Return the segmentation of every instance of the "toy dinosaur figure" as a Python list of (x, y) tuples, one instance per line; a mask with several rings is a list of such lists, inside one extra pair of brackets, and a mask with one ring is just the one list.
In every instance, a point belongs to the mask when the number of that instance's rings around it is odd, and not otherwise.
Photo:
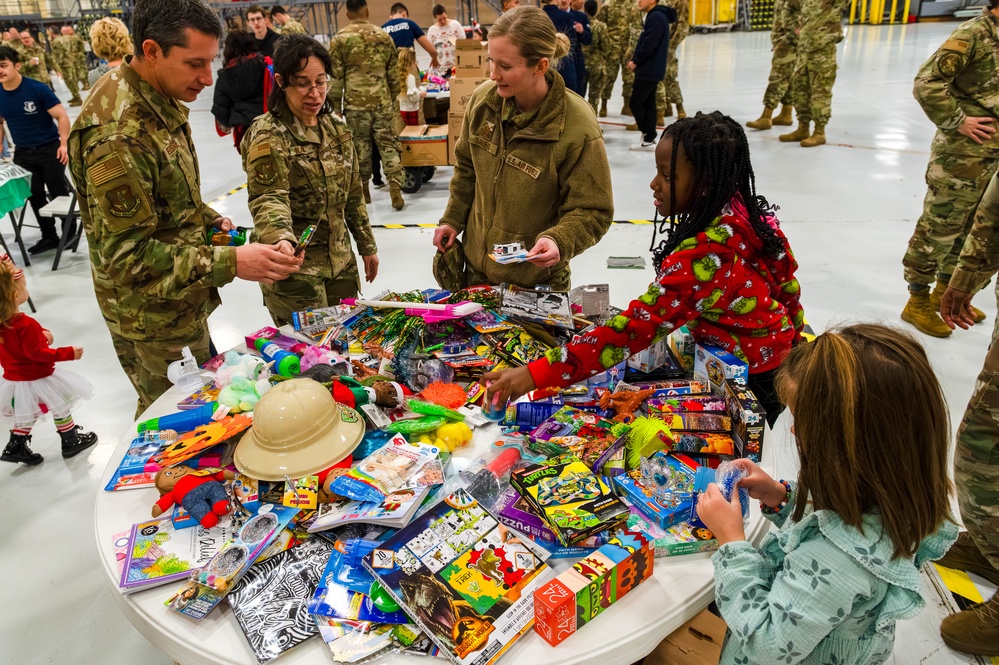
[(644, 401), (656, 392), (652, 389), (632, 391), (605, 392), (600, 396), (599, 405), (601, 409), (613, 409), (616, 414), (613, 420), (617, 422), (630, 423), (636, 419), (634, 413)]

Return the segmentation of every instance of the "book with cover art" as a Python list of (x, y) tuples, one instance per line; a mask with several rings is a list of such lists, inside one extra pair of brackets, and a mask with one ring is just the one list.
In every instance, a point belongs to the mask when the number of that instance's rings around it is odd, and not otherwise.
[(124, 594), (175, 581), (185, 579), (191, 572), (204, 566), (235, 533), (230, 516), (221, 517), (218, 525), (210, 529), (198, 525), (194, 528), (177, 530), (168, 514), (160, 517), (133, 525), (124, 553), (124, 558), (119, 586)]
[(318, 628), (308, 612), (308, 601), (311, 596), (311, 589), (318, 583), (332, 547), (322, 539), (312, 539), (267, 560), (253, 565), (226, 598), (239, 624), (259, 663), (267, 663), (318, 634)]
[(544, 549), (501, 524), (466, 491), (459, 489), (440, 501), (365, 557), (363, 563), (427, 636), (431, 638), (450, 660), (459, 665), (488, 665), (496, 661), (533, 623), (533, 593), (548, 577)]
[(624, 444), (626, 435), (614, 435), (616, 422), (570, 406), (566, 406), (561, 408), (528, 435), (529, 447), (550, 456), (554, 456), (570, 453), (579, 459), (595, 472), (600, 473), (602, 467)]
[(217, 401), (220, 389), (213, 380), (177, 404), (177, 410), (192, 410)]
[(420, 507), (430, 488), (425, 487), (417, 489), (401, 489), (391, 493), (379, 502), (362, 502), (345, 499), (321, 505), (314, 520), (308, 528), (310, 533), (329, 529), (353, 522), (376, 524), (396, 528), (405, 526)]
[(605, 530), (615, 528), (625, 521), (628, 509), (598, 477), (594, 475), (586, 465), (572, 455), (563, 455), (537, 465), (533, 465), (511, 472), (511, 483), (551, 527), (562, 545), (568, 546), (576, 544)]

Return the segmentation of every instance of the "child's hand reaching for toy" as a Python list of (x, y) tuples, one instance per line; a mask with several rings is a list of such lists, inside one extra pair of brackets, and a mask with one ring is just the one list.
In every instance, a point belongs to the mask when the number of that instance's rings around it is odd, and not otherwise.
[(559, 247), (555, 241), (547, 237), (542, 237), (537, 240), (535, 245), (528, 254), (527, 261), (537, 266), (544, 268), (556, 265), (561, 259)]
[(78, 360), (82, 358), (83, 352), (83, 348), (81, 347), (72, 347), (74, 352), (74, 360)]
[(738, 491), (733, 492), (731, 501), (725, 499), (716, 483), (711, 483), (706, 491), (699, 496), (697, 504), (697, 512), (700, 519), (717, 538), (719, 545), (746, 540), (743, 522), (741, 505)]
[(516, 399), (536, 388), (534, 380), (526, 366), (517, 368), (486, 373), (480, 378), (480, 384), (488, 386), (484, 399), (486, 404), (491, 403), (495, 399), (497, 404), (504, 404), (509, 400)]
[(746, 471), (747, 475), (738, 482), (738, 486), (747, 490), (751, 498), (761, 501), (769, 507), (776, 509), (786, 498), (786, 488), (764, 471), (755, 463), (747, 459), (737, 459), (733, 463)]

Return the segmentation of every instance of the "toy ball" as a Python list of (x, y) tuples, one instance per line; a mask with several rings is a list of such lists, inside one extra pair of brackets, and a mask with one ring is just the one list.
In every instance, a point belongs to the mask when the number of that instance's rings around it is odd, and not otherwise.
[(462, 422), (444, 424), (436, 430), (435, 435), (439, 440), (444, 442), (446, 449), (450, 452), (454, 452), (454, 450), (467, 444), (472, 439), (473, 435), (471, 429)]

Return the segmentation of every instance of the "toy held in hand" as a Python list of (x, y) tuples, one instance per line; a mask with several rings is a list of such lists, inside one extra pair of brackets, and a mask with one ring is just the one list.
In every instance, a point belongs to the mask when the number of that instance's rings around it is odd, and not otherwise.
[(196, 520), (207, 529), (217, 525), (220, 516), (230, 513), (228, 496), (223, 481), (232, 480), (235, 476), (231, 471), (219, 469), (204, 469), (195, 471), (185, 465), (161, 469), (156, 475), (155, 484), (162, 497), (152, 507), (152, 516), (157, 517), (175, 504), (179, 504)]
[(738, 491), (742, 508), (743, 520), (748, 519), (749, 505), (749, 497), (747, 489), (737, 486), (739, 482), (748, 475), (747, 470), (741, 466), (731, 461), (724, 461), (718, 467), (715, 474), (715, 482), (725, 499), (731, 501), (734, 492)]

